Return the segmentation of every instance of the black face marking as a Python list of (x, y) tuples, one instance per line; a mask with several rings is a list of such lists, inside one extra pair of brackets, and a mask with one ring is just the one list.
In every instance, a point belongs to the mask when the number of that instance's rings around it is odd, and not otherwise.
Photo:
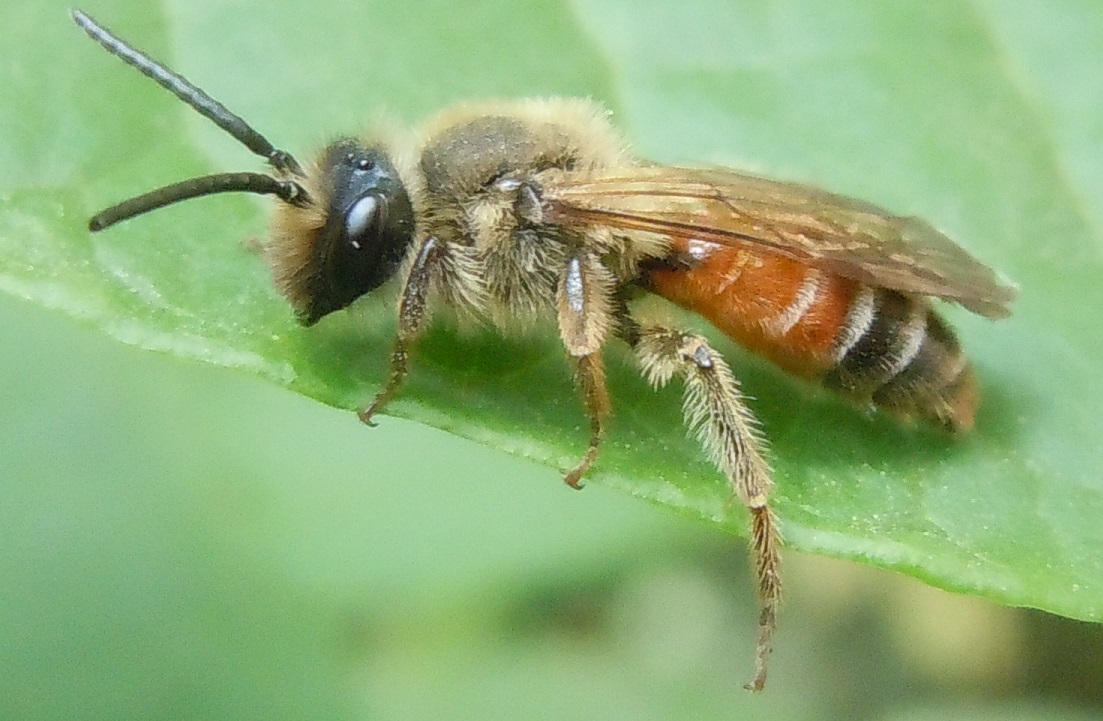
[(414, 215), (408, 194), (391, 161), (381, 149), (362, 146), (349, 138), (330, 145), (321, 163), (326, 175), (324, 182), (329, 204), (326, 215), (327, 220), (316, 241), (316, 269), (307, 287), (311, 304), (301, 312), (301, 321), (309, 326), (329, 313), (346, 307), (359, 297), (375, 289), (396, 273), (413, 239)]

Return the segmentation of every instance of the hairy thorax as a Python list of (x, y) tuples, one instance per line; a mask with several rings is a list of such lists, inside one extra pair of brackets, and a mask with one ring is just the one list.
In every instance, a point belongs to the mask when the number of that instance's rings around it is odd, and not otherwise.
[[(431, 141), (421, 151), (420, 168), (425, 180), (426, 234), (470, 249), (480, 278), (468, 278), (466, 283), (482, 283), (493, 317), (501, 319), (546, 313), (555, 303), (557, 281), (570, 254), (583, 246), (595, 246), (594, 235), (542, 223), (533, 201), (545, 174), (560, 172), (599, 171), (635, 164), (601, 107), (586, 100), (527, 100), (507, 103), (463, 106), (449, 111), (429, 124)], [(597, 252), (615, 262), (621, 243), (597, 241)]]

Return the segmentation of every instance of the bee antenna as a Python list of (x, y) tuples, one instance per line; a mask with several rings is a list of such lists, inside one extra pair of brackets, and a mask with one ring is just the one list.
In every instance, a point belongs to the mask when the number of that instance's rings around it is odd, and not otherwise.
[(280, 180), (264, 174), (249, 172), (238, 172), (209, 175), (190, 179), (156, 189), (141, 195), (125, 200), (98, 213), (89, 220), (88, 227), (93, 232), (102, 230), (119, 222), (180, 201), (212, 194), (236, 191), (275, 195), (286, 202), (302, 206), (309, 202), (302, 187), (297, 182)]
[(302, 168), (290, 153), (276, 148), (263, 136), (242, 119), (179, 74), (174, 72), (113, 34), (88, 15), (77, 8), (70, 11), (74, 21), (93, 39), (108, 51), (153, 80), (231, 135), (254, 153), (266, 159), (278, 172), (303, 176)]

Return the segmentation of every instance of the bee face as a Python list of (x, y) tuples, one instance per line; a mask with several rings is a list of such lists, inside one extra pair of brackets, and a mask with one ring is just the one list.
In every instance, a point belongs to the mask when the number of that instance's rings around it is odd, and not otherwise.
[(315, 206), (304, 208), (288, 203), (282, 204), (277, 213), (272, 245), (268, 255), (278, 284), (291, 301), (301, 321), (309, 326), (332, 312), (346, 307), (359, 297), (377, 288), (397, 272), (412, 241), (415, 223), (413, 207), (406, 186), (386, 151), (379, 147), (365, 145), (353, 139), (342, 139), (324, 149), (313, 178), (306, 182), (319, 188), (309, 193)]

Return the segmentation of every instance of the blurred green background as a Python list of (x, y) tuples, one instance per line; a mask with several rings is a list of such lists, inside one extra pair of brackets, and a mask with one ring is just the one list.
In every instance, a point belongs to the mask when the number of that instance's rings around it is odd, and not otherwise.
[(1103, 635), (1098, 627), (935, 590), (914, 580), (840, 561), (789, 553), (786, 559), (788, 593), (768, 691), (755, 697), (739, 688), (748, 673), (755, 614), (742, 541), (600, 487), (570, 493), (554, 472), (412, 423), (388, 418), (368, 434), (351, 416), (240, 375), (129, 348), (48, 312), (0, 297), (0, 393), (6, 417), (0, 429), (3, 486), (0, 508), (0, 717), (14, 719), (427, 719), (907, 719), (1091, 719), (1103, 712)]
[[(350, 416), (240, 374), (127, 347), (56, 313), (0, 295), (0, 580), (0, 717), (13, 719), (246, 718), (287, 719), (661, 719), (1091, 719), (1103, 715), (1103, 634), (1099, 627), (940, 592), (900, 576), (793, 552), (786, 557), (788, 593), (768, 691), (753, 697), (739, 687), (749, 674), (755, 612), (741, 540), (596, 485), (570, 493), (555, 472), (405, 421), (385, 417), (370, 433)], [(619, 3), (515, 5), (480, 1), (459, 12), (444, 2), (289, 4), (286, 10), (252, 2), (180, 3), (142, 5), (104, 1), (84, 8), (135, 41), (167, 36), (173, 41), (152, 50), (205, 86), (238, 53), (247, 58), (222, 97), (290, 148), (307, 147), (334, 129), (361, 127), (349, 106), (388, 106), (409, 121), (452, 101), (487, 91), (477, 42), (469, 42), (448, 73), (437, 72), (429, 50), (423, 67), (391, 67), (392, 45), (495, 36), (496, 52), (517, 59), (495, 76), (495, 94), (590, 93), (622, 105), (627, 120), (647, 93), (618, 93), (589, 68), (595, 22), (624, 30), (606, 35), (605, 62), (645, 54), (658, 68), (683, 37), (723, 35), (716, 3), (649, 6), (675, 20), (652, 45)], [(27, 137), (57, 136), (59, 147), (81, 147), (82, 130), (50, 114), (49, 95), (66, 92), (66, 70), (92, 56), (60, 3), (11, 4), (0, 8), (0, 20), (25, 53), (7, 56), (6, 167), (22, 169), (29, 186), (48, 187), (66, 158), (23, 154)], [(244, 33), (233, 46), (203, 47), (222, 22), (275, 13), (296, 30), (291, 47), (271, 48), (266, 35)], [(816, 3), (746, 2), (735, 15), (775, 29)], [(238, 167), (241, 150), (197, 121), (189, 127), (216, 167)], [(1100, 18), (1066, 2), (1053, 12), (1070, 35), (1092, 32)], [(573, 37), (575, 62), (548, 69), (526, 59)], [(98, 199), (145, 186), (132, 169), (90, 193)], [(667, 143), (667, 127), (629, 127), (632, 138), (651, 151)], [(305, 99), (295, 115), (282, 112), (287, 98), (266, 93), (266, 81), (285, 83)], [(356, 75), (361, 102), (318, 102), (316, 96), (342, 92), (343, 74)], [(832, 29), (828, 12), (807, 39), (861, 37), (860, 28)], [(493, 34), (496, 18), (526, 14), (525, 33)], [(261, 60), (273, 50), (298, 58), (270, 79)], [(676, 144), (687, 157), (710, 157), (704, 133)], [(221, 235), (237, 238), (256, 231), (237, 214)], [(116, 64), (104, 83), (130, 83), (132, 72)], [(776, 63), (766, 38), (746, 56)], [(711, 122), (688, 108), (678, 129)], [(404, 76), (420, 79), (397, 99), (392, 84)], [(114, 126), (125, 108), (103, 107), (103, 124)], [(805, 160), (811, 170), (839, 162), (827, 154)], [(956, 17), (953, 3), (936, 3), (930, 13)], [(926, 16), (913, 22), (933, 33), (941, 24)], [(746, 128), (749, 144), (763, 138), (764, 126)], [(908, 21), (908, 3), (883, 6)], [(315, 78), (316, 66), (341, 70), (333, 77)], [(66, 54), (56, 59), (35, 49), (59, 46)], [(1016, 3), (1020, 18), (1041, 5)], [(863, 132), (859, 117), (840, 134)], [(349, 50), (360, 39), (367, 62)]]

